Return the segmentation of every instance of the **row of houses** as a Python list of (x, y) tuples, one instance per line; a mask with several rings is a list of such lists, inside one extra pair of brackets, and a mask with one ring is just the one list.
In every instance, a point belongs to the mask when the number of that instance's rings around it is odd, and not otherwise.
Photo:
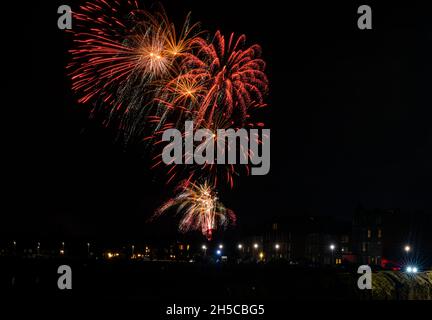
[(359, 207), (351, 218), (319, 217), (306, 216), (288, 217), (273, 220), (267, 224), (261, 234), (248, 237), (245, 243), (245, 252), (254, 252), (253, 248), (259, 244), (267, 254), (268, 259), (282, 258), (294, 263), (313, 265), (364, 264), (386, 267), (401, 265), (406, 259), (422, 260), (427, 261), (432, 251), (432, 242), (430, 230), (431, 224), (431, 217), (423, 214), (404, 214), (397, 210), (367, 210)]

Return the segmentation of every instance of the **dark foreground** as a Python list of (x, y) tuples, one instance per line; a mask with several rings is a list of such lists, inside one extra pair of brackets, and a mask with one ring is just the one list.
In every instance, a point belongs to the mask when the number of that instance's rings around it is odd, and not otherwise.
[[(129, 261), (97, 261), (18, 259), (3, 259), (0, 263), (0, 290), (12, 297), (24, 298), (33, 296), (114, 299), (145, 301), (168, 301), (179, 302), (184, 301), (205, 302), (221, 300), (228, 301), (340, 300), (432, 300), (432, 272), (421, 272), (415, 275), (409, 275), (402, 272), (380, 271), (373, 273), (373, 290), (359, 290), (356, 283), (359, 276), (355, 270), (315, 269), (308, 269), (282, 264), (249, 264), (231, 265), (152, 261), (143, 262)], [(72, 269), (72, 290), (59, 290), (57, 286), (57, 268), (63, 264), (70, 265)]]

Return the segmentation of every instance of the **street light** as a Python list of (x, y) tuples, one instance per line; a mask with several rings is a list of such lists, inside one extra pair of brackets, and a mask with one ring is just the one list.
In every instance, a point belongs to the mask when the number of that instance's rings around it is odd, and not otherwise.
[(206, 245), (202, 245), (202, 247), (201, 247), (204, 252), (204, 255), (206, 255), (206, 251), (207, 249)]
[(332, 259), (331, 264), (335, 263), (334, 262), (334, 254), (335, 246), (336, 245), (332, 244), (330, 246), (331, 253), (331, 257)]
[(253, 245), (254, 249), (258, 249), (258, 243), (256, 243)]
[(408, 253), (412, 250), (411, 249), (410, 245), (406, 245), (404, 248), (404, 250), (407, 254)]
[(219, 244), (219, 249), (223, 249), (223, 244)]
[(242, 244), (238, 244), (238, 249), (242, 249), (243, 248)]
[(221, 255), (221, 250), (218, 250), (216, 251), (217, 255)]
[(275, 248), (277, 251), (280, 247), (280, 245), (279, 244), (275, 244)]

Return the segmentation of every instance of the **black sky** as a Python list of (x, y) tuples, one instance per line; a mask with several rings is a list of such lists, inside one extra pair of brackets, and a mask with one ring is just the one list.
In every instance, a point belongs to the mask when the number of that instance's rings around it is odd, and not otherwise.
[[(432, 12), (411, 1), (399, 6), (392, 3), (371, 4), (373, 12), (373, 30), (361, 31), (357, 28), (357, 7), (364, 2), (329, 3), (325, 1), (291, 3), (287, 6), (280, 1), (190, 1), (163, 1), (169, 15), (179, 22), (189, 10), (194, 20), (201, 21), (204, 28), (211, 31), (246, 33), (250, 44), (259, 43), (263, 48), (271, 84), (267, 125), (271, 130), (271, 172), (265, 177), (252, 176), (239, 178), (233, 190), (221, 190), (220, 197), (226, 205), (237, 212), (240, 225), (257, 224), (268, 216), (307, 214), (349, 216), (360, 203), (369, 208), (399, 208), (408, 212), (419, 211), (432, 212), (432, 174), (431, 85)], [(142, 153), (132, 148), (126, 149), (114, 140), (113, 132), (88, 119), (89, 106), (77, 104), (64, 68), (68, 60), (69, 36), (57, 29), (57, 7), (66, 1), (36, 1), (31, 4), (32, 23), (17, 35), (25, 39), (27, 47), (25, 74), (16, 75), (20, 90), (13, 104), (18, 116), (6, 124), (11, 163), (5, 170), (8, 187), (7, 199), (12, 202), (1, 224), (1, 232), (6, 235), (24, 234), (45, 235), (68, 234), (72, 236), (135, 236), (156, 230), (173, 232), (164, 219), (152, 225), (145, 223), (151, 213), (171, 192), (150, 172)], [(68, 1), (72, 8), (80, 1)]]

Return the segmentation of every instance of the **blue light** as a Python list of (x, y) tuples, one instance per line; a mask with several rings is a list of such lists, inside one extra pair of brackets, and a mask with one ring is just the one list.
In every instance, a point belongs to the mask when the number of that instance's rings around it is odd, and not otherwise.
[(217, 255), (221, 255), (221, 250), (218, 250), (216, 251)]
[(414, 266), (409, 266), (406, 268), (406, 272), (409, 273), (416, 273), (418, 272), (418, 268)]

